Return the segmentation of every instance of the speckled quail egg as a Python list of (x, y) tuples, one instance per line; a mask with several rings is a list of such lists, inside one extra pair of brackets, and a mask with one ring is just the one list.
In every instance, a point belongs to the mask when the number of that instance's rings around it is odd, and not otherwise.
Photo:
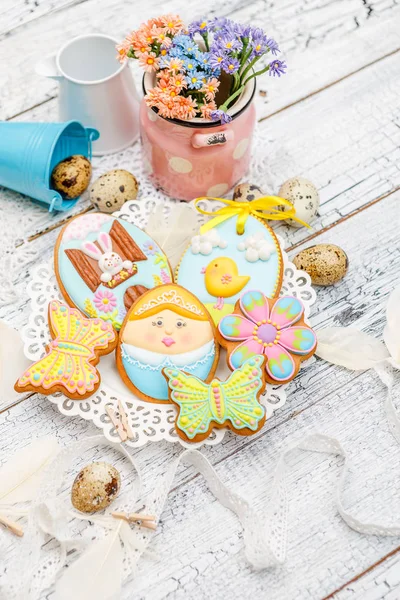
[(263, 192), (260, 187), (254, 184), (246, 183), (241, 183), (234, 188), (233, 199), (242, 202), (255, 200), (256, 199), (265, 196)]
[(88, 158), (81, 155), (73, 155), (58, 163), (54, 168), (51, 175), (51, 187), (62, 195), (66, 199), (73, 199), (78, 197), (88, 188), (92, 172), (91, 164)]
[(138, 192), (138, 182), (134, 175), (127, 171), (122, 169), (114, 169), (102, 175), (95, 181), (90, 190), (90, 199), (95, 208), (102, 212), (109, 213), (119, 210), (126, 201), (136, 199)]
[(110, 505), (117, 495), (120, 489), (121, 482), (119, 473), (115, 467), (105, 462), (93, 462), (82, 469), (78, 474), (73, 482), (71, 494), (71, 500), (74, 507), (81, 512), (90, 513), (99, 511)]
[[(300, 219), (309, 224), (316, 215), (319, 208), (319, 193), (313, 183), (302, 177), (295, 177), (284, 182), (277, 195), (288, 200), (292, 203), (296, 211), (296, 216)], [(301, 224), (292, 219), (288, 219), (287, 223), (292, 226), (298, 228), (302, 226)]]
[(306, 271), (310, 276), (313, 284), (317, 285), (326, 286), (339, 282), (345, 275), (348, 269), (348, 258), (346, 254), (340, 247), (333, 244), (318, 244), (303, 250), (292, 260), (297, 269)]

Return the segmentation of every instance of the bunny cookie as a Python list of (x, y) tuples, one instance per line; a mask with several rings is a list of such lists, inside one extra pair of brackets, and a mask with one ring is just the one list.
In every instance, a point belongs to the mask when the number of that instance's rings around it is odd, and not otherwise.
[(126, 314), (133, 302), (137, 300), (141, 294), (156, 286), (172, 282), (172, 274), (167, 258), (158, 245), (142, 230), (128, 222), (103, 213), (88, 213), (71, 219), (59, 234), (55, 249), (55, 270), (59, 286), (62, 294), (69, 305), (77, 308), (88, 317), (101, 319), (111, 322), (115, 329), (119, 330)]
[(82, 242), (82, 251), (87, 255), (96, 260), (102, 272), (100, 278), (102, 282), (108, 282), (123, 269), (131, 269), (133, 265), (132, 261), (128, 260), (123, 261), (119, 254), (118, 254), (112, 250), (112, 240), (110, 236), (107, 232), (101, 231), (96, 238), (100, 248), (94, 243), (89, 241)]

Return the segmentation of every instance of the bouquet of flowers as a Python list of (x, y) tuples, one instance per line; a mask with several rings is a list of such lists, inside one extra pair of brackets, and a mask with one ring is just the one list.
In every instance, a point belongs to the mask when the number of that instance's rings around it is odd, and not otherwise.
[(161, 117), (186, 120), (198, 117), (214, 121), (229, 122), (231, 118), (227, 111), (242, 93), (247, 83), (252, 79), (268, 71), (269, 75), (278, 76), (285, 73), (286, 63), (275, 58), (256, 67), (256, 63), (270, 53), (275, 57), (279, 51), (277, 43), (266, 35), (262, 29), (236, 23), (227, 18), (201, 19), (193, 22), (186, 27), (178, 15), (165, 15), (148, 21), (126, 37), (121, 45), (117, 46), (119, 60), (123, 62), (128, 58), (137, 59), (145, 72), (156, 72), (156, 85), (148, 91), (145, 100), (148, 106), (155, 109)]

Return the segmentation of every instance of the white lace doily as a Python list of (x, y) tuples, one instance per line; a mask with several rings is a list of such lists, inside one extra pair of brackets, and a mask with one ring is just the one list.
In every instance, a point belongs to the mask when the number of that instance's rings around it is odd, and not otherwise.
[[(59, 393), (47, 397), (56, 405), (62, 414), (81, 417), (94, 423), (110, 441), (119, 442), (119, 437), (105, 409), (107, 405), (111, 405), (117, 413), (118, 398), (124, 402), (134, 436), (127, 444), (133, 447), (139, 447), (150, 441), (154, 442), (164, 440), (185, 444), (175, 432), (174, 424), (177, 410), (173, 405), (148, 403), (138, 399), (126, 388), (116, 369), (114, 354), (102, 357), (98, 367), (101, 374), (101, 386), (91, 398), (81, 401), (72, 400)], [(24, 354), (33, 361), (39, 360), (44, 354), (45, 345), (50, 341), (47, 319), (47, 306), (51, 299), (63, 300), (55, 276), (53, 264), (42, 264), (33, 271), (32, 279), (27, 288), (32, 310), (28, 323), (21, 332), (24, 343)], [(296, 269), (283, 250), (284, 272), (281, 295), (289, 294), (299, 298), (304, 303), (306, 317), (316, 297), (308, 275), (304, 272)], [(154, 198), (128, 202), (115, 215), (142, 228), (146, 227), (148, 217), (159, 200)], [(284, 405), (286, 400), (286, 385), (267, 385), (267, 389), (261, 399), (269, 418), (276, 409)], [(216, 429), (204, 443), (209, 444), (219, 443), (226, 433), (226, 429)], [(230, 374), (222, 356), (216, 375), (223, 380)], [(172, 206), (176, 201), (166, 199), (164, 203), (166, 222)], [(204, 202), (203, 208), (207, 210), (215, 210), (215, 203)], [(199, 226), (205, 218), (199, 214)], [(279, 240), (283, 249), (283, 240)]]

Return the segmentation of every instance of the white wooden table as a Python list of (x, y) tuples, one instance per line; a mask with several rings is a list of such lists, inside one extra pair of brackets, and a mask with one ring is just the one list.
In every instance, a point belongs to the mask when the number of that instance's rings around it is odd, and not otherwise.
[[(322, 205), (312, 232), (278, 227), (288, 243), (290, 256), (313, 243), (330, 242), (343, 246), (351, 261), (347, 277), (335, 287), (319, 288), (311, 319), (316, 328), (332, 325), (356, 326), (380, 337), (388, 295), (400, 280), (400, 8), (395, 0), (278, 0), (219, 0), (166, 1), (126, 2), (119, 0), (3, 0), (0, 9), (0, 118), (11, 120), (57, 120), (57, 90), (53, 82), (35, 76), (33, 66), (40, 57), (51, 53), (69, 38), (85, 32), (104, 32), (119, 38), (145, 19), (163, 12), (179, 12), (184, 19), (199, 18), (203, 13), (225, 15), (260, 25), (280, 43), (290, 70), (279, 82), (267, 77), (258, 87), (268, 93), (257, 98), (259, 126), (267, 138), (271, 157), (262, 187), (274, 193), (286, 178), (300, 174), (312, 180), (320, 188)], [(288, 556), (283, 567), (258, 573), (251, 570), (244, 559), (240, 527), (234, 517), (217, 503), (201, 478), (181, 468), (154, 542), (164, 559), (155, 570), (151, 563), (124, 587), (123, 597), (131, 599), (191, 598), (346, 599), (400, 599), (400, 539), (361, 535), (349, 529), (336, 513), (334, 492), (341, 468), (340, 459), (296, 451), (290, 458)], [(373, 373), (350, 373), (317, 360), (303, 371), (291, 385), (288, 401), (255, 437), (241, 439), (229, 434), (221, 445), (203, 450), (225, 482), (261, 508), (266, 502), (276, 460), (286, 445), (315, 430), (338, 437), (351, 457), (352, 468), (345, 494), (345, 505), (366, 519), (378, 515), (382, 523), (393, 524), (400, 515), (400, 451), (388, 429), (383, 409), (384, 387)], [(35, 437), (55, 433), (61, 445), (96, 431), (91, 423), (64, 417), (46, 399), (34, 396), (23, 402), (5, 403), (0, 407), (0, 459), (4, 460)], [(22, 220), (31, 225), (27, 245), (39, 253), (16, 274), (14, 283), (20, 301), (0, 310), (0, 318), (20, 329), (26, 322), (30, 311), (24, 290), (34, 264), (49, 257), (65, 214), (51, 214), (7, 190), (0, 190), (0, 228), (17, 227), (15, 205), (22, 206)], [(151, 480), (152, 469), (159, 469), (181, 450), (176, 445), (150, 444), (134, 453)], [(94, 161), (95, 175), (118, 166), (129, 169), (129, 151)], [(10, 537), (9, 547), (0, 549), (2, 572), (18, 541)], [(90, 206), (86, 194), (71, 212), (77, 215)], [(400, 397), (400, 376), (394, 389)]]

